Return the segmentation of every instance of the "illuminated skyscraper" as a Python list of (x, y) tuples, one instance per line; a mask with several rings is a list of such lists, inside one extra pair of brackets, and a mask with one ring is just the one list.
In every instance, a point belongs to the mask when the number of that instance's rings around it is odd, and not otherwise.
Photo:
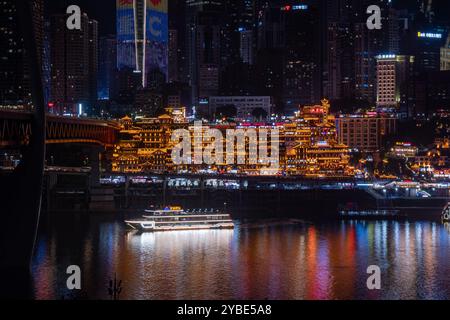
[(414, 103), (413, 78), (414, 63), (415, 61), (413, 56), (387, 54), (389, 55), (380, 55), (376, 57), (377, 65), (377, 108), (381, 111), (395, 110), (407, 115), (411, 115), (413, 109)]
[(118, 69), (129, 68), (133, 69), (137, 73), (142, 73), (142, 86), (146, 88), (148, 73), (157, 71), (161, 72), (167, 80), (168, 73), (168, 0), (117, 0), (117, 40), (118, 44), (117, 57)]
[[(18, 19), (17, 10), (15, 1), (2, 1), (0, 4), (0, 38), (2, 45), (0, 48), (0, 106), (7, 106), (28, 108), (31, 103), (30, 80), (30, 74), (23, 43), (22, 32)], [(43, 10), (43, 0), (34, 0), (32, 3), (34, 31), (35, 35), (35, 42), (38, 49), (39, 59), (43, 60), (43, 42), (44, 34), (43, 29), (44, 25)]]

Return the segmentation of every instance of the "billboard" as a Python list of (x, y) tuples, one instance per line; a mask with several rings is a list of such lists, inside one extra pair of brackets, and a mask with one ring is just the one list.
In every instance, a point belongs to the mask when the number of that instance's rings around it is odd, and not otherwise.
[(169, 36), (168, 27), (168, 0), (147, 0), (147, 19), (146, 23), (147, 33), (146, 31), (147, 39), (147, 55), (146, 59), (147, 73), (151, 70), (158, 69), (164, 74), (167, 80), (168, 74), (168, 40)]
[(148, 10), (147, 17), (147, 30), (148, 40), (157, 42), (168, 43), (168, 14), (152, 10)]
[(167, 14), (168, 12), (168, 0), (147, 0), (147, 8), (150, 10), (165, 13)]
[[(149, 71), (158, 68), (167, 78), (168, 74), (168, 39), (169, 35), (168, 28), (168, 0), (116, 0), (117, 10), (117, 64), (119, 69), (126, 67), (140, 70), (144, 66), (145, 71), (143, 74), (143, 85), (146, 86), (146, 78)], [(144, 9), (146, 14), (141, 14)], [(137, 44), (136, 40), (140, 41)]]

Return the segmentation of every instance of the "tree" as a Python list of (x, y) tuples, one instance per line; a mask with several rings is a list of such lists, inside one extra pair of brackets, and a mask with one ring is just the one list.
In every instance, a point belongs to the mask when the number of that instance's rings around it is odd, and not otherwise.
[(219, 107), (218, 107), (216, 111), (216, 117), (219, 118), (227, 118), (227, 119), (231, 118), (235, 118), (237, 115), (237, 108), (233, 105), (227, 105)]
[(264, 109), (260, 108), (255, 108), (252, 112), (252, 116), (257, 120), (263, 120), (267, 118), (268, 116), (268, 114)]

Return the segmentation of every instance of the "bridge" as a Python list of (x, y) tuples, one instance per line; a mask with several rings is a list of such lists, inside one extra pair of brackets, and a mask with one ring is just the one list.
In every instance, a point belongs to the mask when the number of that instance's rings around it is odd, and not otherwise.
[[(105, 147), (112, 147), (117, 140), (120, 127), (116, 121), (110, 121), (84, 118), (64, 117), (47, 114), (46, 131), (46, 144), (64, 144), (69, 143), (92, 144), (99, 145)], [(0, 147), (9, 147), (23, 145), (27, 143), (32, 133), (31, 126), (32, 112), (23, 112), (0, 110)]]

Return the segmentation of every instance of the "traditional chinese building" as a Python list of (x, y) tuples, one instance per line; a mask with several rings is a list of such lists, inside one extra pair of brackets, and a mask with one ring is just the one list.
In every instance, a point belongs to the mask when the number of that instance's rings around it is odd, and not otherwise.
[[(353, 168), (349, 167), (349, 149), (346, 145), (338, 143), (335, 117), (329, 113), (330, 106), (327, 100), (323, 100), (321, 105), (304, 107), (300, 109), (295, 118), (288, 122), (275, 124), (225, 124), (215, 125), (200, 123), (190, 124), (185, 121), (184, 114), (170, 109), (168, 113), (157, 118), (142, 118), (134, 121), (127, 117), (121, 120), (123, 128), (120, 143), (116, 146), (113, 158), (113, 171), (124, 173), (151, 173), (174, 172), (205, 173), (234, 173), (254, 175), (297, 175), (315, 177), (345, 177), (353, 175)], [(172, 141), (172, 135), (176, 129), (185, 129), (190, 135), (190, 152), (188, 161), (175, 165), (172, 159), (172, 151), (178, 141)], [(276, 164), (269, 165), (268, 161), (274, 161), (275, 156)], [(266, 145), (267, 153), (259, 147)], [(219, 144), (214, 144), (217, 138), (221, 139)]]

